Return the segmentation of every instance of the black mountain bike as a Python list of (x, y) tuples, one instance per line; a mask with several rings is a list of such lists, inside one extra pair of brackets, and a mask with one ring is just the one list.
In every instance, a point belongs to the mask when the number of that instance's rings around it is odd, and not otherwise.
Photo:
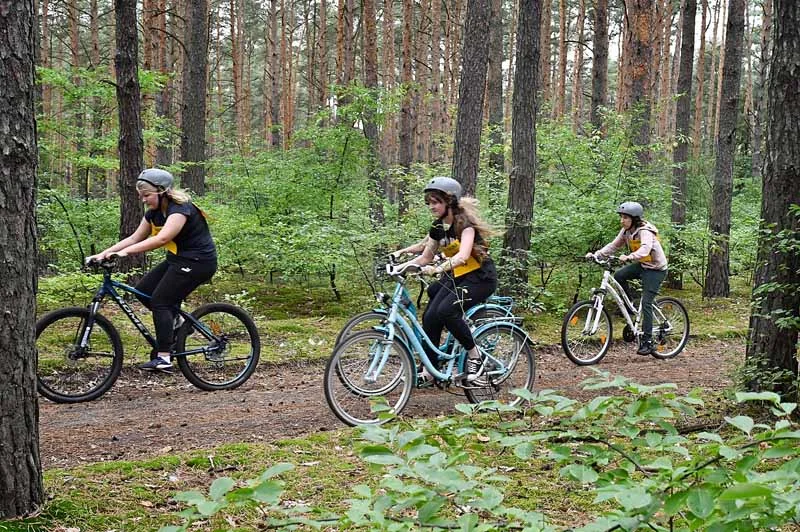
[[(74, 403), (94, 400), (108, 391), (120, 375), (123, 361), (123, 345), (119, 332), (109, 319), (99, 313), (102, 302), (108, 296), (116, 303), (155, 351), (157, 345), (156, 340), (120, 293), (125, 292), (149, 298), (150, 296), (111, 278), (115, 264), (112, 259), (88, 265), (96, 271), (102, 269), (103, 281), (88, 307), (69, 307), (53, 311), (41, 317), (36, 324), (36, 345), (38, 353), (38, 390), (46, 398), (59, 403)], [(200, 389), (208, 391), (232, 389), (246, 382), (256, 369), (260, 354), (260, 338), (255, 323), (249, 314), (239, 307), (225, 303), (211, 303), (200, 307), (190, 313), (177, 309), (178, 315), (184, 319), (183, 323), (175, 332), (175, 342), (172, 356), (187, 380)]]

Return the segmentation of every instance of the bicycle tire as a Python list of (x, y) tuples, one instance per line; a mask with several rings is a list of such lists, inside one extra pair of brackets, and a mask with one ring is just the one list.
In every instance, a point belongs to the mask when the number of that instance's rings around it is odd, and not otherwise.
[[(354, 316), (342, 327), (335, 340), (334, 346), (338, 345), (342, 340), (356, 332), (367, 330), (371, 330), (373, 327), (381, 325), (385, 322), (388, 316), (388, 312), (377, 309), (366, 311)], [(395, 334), (409, 345), (404, 332), (399, 327), (395, 327)]]
[(415, 369), (411, 354), (402, 342), (392, 342), (389, 347), (390, 351), (382, 372), (373, 380), (364, 378), (374, 356), (379, 356), (378, 350), (387, 347), (385, 336), (380, 331), (368, 330), (355, 333), (348, 337), (335, 347), (332, 355), (326, 365), (323, 384), (325, 397), (329, 407), (336, 417), (346, 424), (352, 426), (363, 424), (379, 424), (385, 422), (378, 412), (373, 412), (372, 403), (377, 398), (383, 398), (387, 401), (390, 411), (398, 415), (406, 405), (415, 385)]
[(663, 297), (656, 300), (653, 307), (658, 307), (658, 311), (654, 312), (653, 340), (655, 349), (652, 353), (653, 357), (663, 360), (673, 358), (682, 352), (688, 342), (690, 327), (689, 317), (686, 308), (678, 299), (671, 297)]
[(176, 355), (178, 366), (188, 381), (198, 388), (207, 391), (228, 390), (236, 388), (248, 380), (256, 369), (260, 356), (260, 339), (257, 327), (249, 314), (239, 307), (225, 303), (211, 303), (200, 307), (191, 313), (193, 317), (204, 324), (217, 337), (222, 338), (223, 345), (209, 343), (209, 339), (192, 323), (188, 322), (181, 327), (176, 338), (176, 353), (207, 347), (211, 348), (208, 352), (190, 355)]
[(561, 343), (566, 356), (577, 365), (583, 366), (597, 364), (607, 353), (612, 343), (613, 333), (612, 321), (606, 308), (602, 308), (600, 320), (597, 331), (591, 335), (584, 332), (588, 320), (593, 319), (595, 310), (592, 300), (586, 300), (575, 303), (566, 314), (562, 324), (561, 335)]
[(36, 324), (36, 344), (38, 360), (37, 377), (37, 389), (42, 396), (56, 403), (76, 403), (94, 400), (106, 393), (118, 379), (122, 368), (123, 348), (119, 333), (110, 320), (96, 313), (86, 352), (80, 354), (75, 350), (84, 334), (86, 321), (90, 315), (89, 309), (82, 307), (69, 307), (50, 312), (39, 319)]
[(507, 324), (499, 323), (481, 329), (475, 337), (475, 343), (481, 353), (488, 352), (494, 357), (502, 361), (507, 370), (503, 375), (491, 375), (492, 367), (487, 368), (487, 375), (479, 378), (464, 388), (465, 395), (471, 403), (477, 403), (488, 400), (493, 400), (513, 406), (518, 406), (525, 400), (511, 391), (522, 388), (532, 391), (535, 383), (535, 359), (528, 336), (518, 328)]

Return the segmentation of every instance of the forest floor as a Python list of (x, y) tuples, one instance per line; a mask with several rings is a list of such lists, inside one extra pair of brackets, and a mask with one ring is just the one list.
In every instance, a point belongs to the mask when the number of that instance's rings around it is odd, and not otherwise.
[[(70, 467), (86, 463), (113, 460), (135, 460), (191, 449), (206, 449), (222, 444), (240, 442), (269, 442), (344, 427), (327, 407), (322, 390), (323, 363), (262, 364), (252, 378), (239, 389), (220, 392), (202, 392), (188, 383), (177, 369), (174, 374), (152, 374), (126, 367), (112, 390), (96, 401), (71, 405), (54, 404), (44, 399), (40, 399), (40, 441), (43, 468)], [(617, 342), (607, 356), (595, 368), (648, 384), (674, 382), (683, 394), (700, 387), (707, 392), (718, 391), (732, 383), (732, 373), (744, 358), (744, 339), (693, 339), (677, 358), (665, 361), (635, 355), (635, 345)], [(537, 347), (536, 389), (553, 389), (576, 399), (584, 399), (601, 393), (582, 390), (579, 383), (594, 374), (591, 368), (574, 366), (557, 347)], [(451, 393), (436, 389), (416, 390), (404, 412), (406, 416), (417, 418), (455, 414), (454, 405), (467, 401), (459, 389), (451, 388)]]

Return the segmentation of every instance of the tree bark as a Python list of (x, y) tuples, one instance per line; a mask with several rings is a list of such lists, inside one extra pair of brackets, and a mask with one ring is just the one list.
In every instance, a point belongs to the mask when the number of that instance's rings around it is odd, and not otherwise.
[[(774, 40), (769, 69), (767, 122), (766, 127), (766, 161), (763, 179), (761, 216), (763, 231), (760, 236), (756, 274), (754, 280), (754, 293), (746, 360), (747, 366), (759, 370), (749, 384), (752, 390), (767, 389), (779, 393), (788, 401), (797, 402), (797, 383), (798, 365), (797, 352), (798, 330), (796, 325), (781, 325), (781, 320), (796, 320), (800, 314), (800, 252), (797, 241), (800, 224), (796, 207), (800, 202), (800, 103), (797, 97), (800, 86), (800, 79), (797, 75), (797, 59), (800, 55), (800, 4), (792, 0), (774, 0)], [(783, 233), (794, 239), (794, 246), (775, 246), (777, 236)], [(775, 289), (765, 290), (767, 283), (776, 283)]]
[(557, 82), (554, 98), (553, 118), (558, 119), (564, 115), (565, 107), (566, 76), (567, 58), (568, 47), (567, 42), (568, 37), (567, 33), (569, 28), (568, 21), (569, 14), (566, 0), (559, 0), (559, 44)]
[(39, 451), (38, 406), (35, 347), (37, 230), (35, 221), (37, 153), (34, 99), (36, 90), (34, 73), (37, 24), (34, 0), (17, 0), (5, 3), (0, 12), (0, 78), (0, 131), (0, 151), (3, 155), (0, 165), (0, 269), (0, 317), (0, 409), (0, 516), (5, 519), (32, 514), (45, 500)]
[(208, 48), (208, 0), (191, 0), (186, 7), (187, 38), (186, 40), (187, 56), (184, 64), (181, 149), (181, 159), (186, 166), (182, 178), (182, 185), (199, 195), (203, 195), (205, 191), (206, 129), (207, 54)]
[(699, 41), (700, 47), (699, 49), (697, 71), (697, 87), (695, 97), (694, 113), (693, 142), (692, 157), (696, 159), (701, 155), (703, 143), (703, 126), (702, 122), (703, 112), (703, 99), (705, 76), (706, 35), (708, 4), (708, 0), (702, 0), (701, 9), (702, 9), (700, 35)]
[(530, 245), (535, 187), (536, 167), (536, 86), (538, 76), (540, 35), (539, 35), (541, 15), (538, 0), (520, 0), (519, 19), (517, 31), (516, 64), (513, 98), (512, 133), (512, 171), (510, 175), (506, 226), (503, 247), (513, 273), (510, 277), (515, 280), (512, 290), (518, 293), (524, 293), (528, 280), (528, 252)]
[[(414, 0), (402, 0), (402, 36), (401, 65), (401, 82), (404, 93), (400, 108), (399, 131), (398, 162), (406, 173), (410, 173), (413, 160), (414, 118), (411, 97), (411, 87), (413, 83), (412, 46), (412, 36), (414, 16)], [(407, 201), (405, 197), (405, 188), (402, 180), (397, 180), (396, 185), (396, 195), (399, 213), (404, 214), (407, 210)]]
[(608, 0), (596, 0), (594, 7), (594, 26), (592, 72), (592, 95), (590, 120), (595, 130), (601, 131), (603, 125), (602, 108), (607, 105), (609, 36), (608, 29)]
[(681, 258), (686, 254), (682, 234), (686, 219), (686, 204), (688, 189), (687, 179), (688, 175), (687, 167), (690, 138), (690, 105), (692, 86), (692, 79), (696, 9), (697, 4), (696, 0), (685, 0), (682, 17), (680, 63), (680, 69), (677, 87), (675, 148), (673, 154), (672, 196), (671, 207), (671, 221), (673, 233), (670, 243), (668, 286), (675, 289), (683, 288)]
[(736, 126), (738, 117), (744, 23), (744, 8), (745, 0), (730, 0), (723, 61), (722, 84), (719, 115), (720, 119), (719, 133), (717, 140), (715, 175), (712, 196), (711, 214), (709, 222), (711, 237), (708, 253), (709, 260), (703, 292), (704, 297), (728, 297), (730, 289), (729, 284), (729, 245), (731, 218), (732, 186)]
[(627, 66), (625, 70), (624, 89), (625, 99), (622, 104), (622, 111), (631, 111), (631, 131), (633, 144), (640, 147), (637, 158), (641, 167), (645, 167), (650, 161), (650, 152), (646, 147), (650, 141), (651, 96), (650, 85), (651, 80), (650, 72), (653, 53), (650, 37), (654, 29), (653, 18), (654, 0), (632, 0), (627, 3), (627, 25), (625, 29), (625, 49), (623, 53)]
[[(119, 236), (121, 240), (134, 233), (142, 218), (142, 206), (135, 189), (136, 179), (143, 169), (143, 152), (144, 148), (140, 105), (141, 97), (138, 75), (138, 48), (136, 0), (117, 0), (115, 6), (116, 30), (116, 51), (115, 56), (116, 88), (119, 122), (119, 136), (118, 145), (120, 170), (118, 185), (121, 212)], [(126, 270), (144, 265), (144, 254), (129, 257), (123, 261), (122, 269)]]
[[(542, 102), (550, 102), (552, 97), (551, 90), (552, 83), (551, 78), (552, 61), (551, 42), (552, 36), (551, 32), (552, 16), (552, 0), (542, 0), (540, 7), (540, 58), (538, 66), (539, 78), (538, 86), (541, 94)], [(519, 9), (516, 9), (519, 17)]]
[(504, 172), (505, 159), (504, 154), (504, 147), (503, 90), (503, 83), (502, 62), (505, 56), (503, 52), (503, 31), (502, 6), (501, 0), (491, 0), (491, 17), (489, 35), (489, 48), (487, 92), (488, 104), (488, 122), (490, 143), (492, 147), (489, 156), (489, 163), (492, 169), (499, 173)]
[[(393, 92), (396, 88), (396, 78), (395, 74), (396, 66), (395, 39), (394, 16), (393, 12), (394, 8), (393, 0), (384, 0), (383, 21), (382, 33), (383, 37), (382, 55), (383, 63), (381, 71), (383, 75), (383, 86), (385, 90)], [(389, 113), (385, 118), (385, 122), (381, 140), (381, 155), (384, 166), (387, 167), (396, 163), (398, 150), (397, 143), (397, 116)]]
[[(379, 158), (378, 149), (378, 126), (376, 122), (375, 114), (371, 107), (368, 107), (364, 115), (363, 128), (364, 134), (370, 145), (369, 159), (367, 163), (371, 189), (370, 204), (370, 218), (375, 229), (380, 228), (384, 222), (384, 214), (382, 206), (382, 201), (385, 196), (385, 188), (378, 165)], [(378, 83), (377, 38), (375, 0), (362, 0), (362, 15), (364, 23), (363, 43), (364, 59), (365, 86), (377, 98)]]
[(583, 104), (583, 86), (582, 82), (583, 60), (583, 49), (585, 10), (585, 0), (579, 0), (578, 15), (576, 26), (576, 42), (574, 54), (572, 89), (572, 115), (573, 131), (578, 132), (582, 124)]
[(751, 171), (753, 178), (760, 178), (762, 174), (763, 159), (762, 154), (763, 132), (763, 123), (766, 113), (766, 91), (768, 75), (768, 70), (767, 66), (770, 60), (770, 35), (772, 27), (772, 0), (763, 0), (763, 7), (759, 64), (754, 89), (754, 99), (752, 137), (752, 158)]
[(461, 78), (459, 84), (459, 98), (454, 145), (452, 177), (462, 184), (465, 195), (474, 196), (477, 183), (482, 126), (483, 110), (489, 51), (489, 41), (486, 37), (489, 32), (490, 9), (488, 0), (468, 0), (463, 45)]

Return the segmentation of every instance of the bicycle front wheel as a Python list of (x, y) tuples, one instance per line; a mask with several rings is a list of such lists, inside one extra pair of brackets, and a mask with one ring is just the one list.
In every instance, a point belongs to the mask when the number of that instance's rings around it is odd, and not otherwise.
[(606, 309), (602, 307), (599, 317), (592, 301), (579, 301), (566, 314), (562, 325), (561, 336), (562, 347), (567, 357), (574, 363), (582, 366), (596, 364), (605, 356), (612, 342), (612, 321)]
[(376, 424), (383, 422), (377, 411), (373, 411), (373, 404), (378, 397), (386, 400), (390, 413), (399, 414), (408, 402), (414, 383), (414, 368), (411, 356), (405, 346), (400, 342), (388, 342), (382, 332), (373, 330), (368, 330), (355, 333), (347, 337), (335, 347), (333, 353), (326, 366), (324, 378), (324, 392), (327, 403), (336, 416), (347, 425)]
[(675, 357), (684, 349), (689, 337), (689, 317), (684, 305), (677, 299), (670, 297), (664, 297), (656, 300), (653, 310), (653, 340), (655, 347), (652, 356), (659, 359), (667, 359)]
[[(122, 343), (118, 332), (108, 319), (95, 313), (93, 327), (86, 331), (90, 313), (88, 308), (72, 307), (54, 311), (43, 316), (36, 324), (36, 346), (38, 354), (37, 384), (39, 393), (50, 400), (59, 403), (76, 403), (94, 400), (107, 392), (118, 378), (122, 367), (123, 355)], [(80, 347), (84, 336), (86, 347)]]
[[(374, 310), (370, 310), (361, 313), (353, 317), (346, 323), (338, 334), (334, 344), (335, 347), (346, 338), (357, 332), (368, 330), (373, 330), (374, 327), (385, 325), (388, 315), (388, 311)], [(404, 333), (399, 327), (395, 327), (395, 335), (399, 337), (405, 341), (407, 345), (409, 344)]]
[[(256, 325), (248, 313), (236, 306), (224, 303), (214, 303), (199, 307), (191, 314), (201, 324), (185, 323), (179, 332), (176, 341), (176, 356), (179, 368), (189, 382), (201, 389), (207, 391), (234, 389), (247, 381), (256, 369), (260, 355), (260, 338)], [(182, 355), (181, 353), (190, 352), (198, 349), (199, 353)]]
[(521, 404), (524, 400), (512, 392), (516, 389), (533, 390), (535, 378), (535, 362), (529, 339), (519, 328), (504, 324), (498, 324), (482, 330), (475, 338), (475, 343), (484, 359), (484, 374), (464, 389), (467, 398), (472, 404), (488, 400), (496, 400), (514, 406)]

